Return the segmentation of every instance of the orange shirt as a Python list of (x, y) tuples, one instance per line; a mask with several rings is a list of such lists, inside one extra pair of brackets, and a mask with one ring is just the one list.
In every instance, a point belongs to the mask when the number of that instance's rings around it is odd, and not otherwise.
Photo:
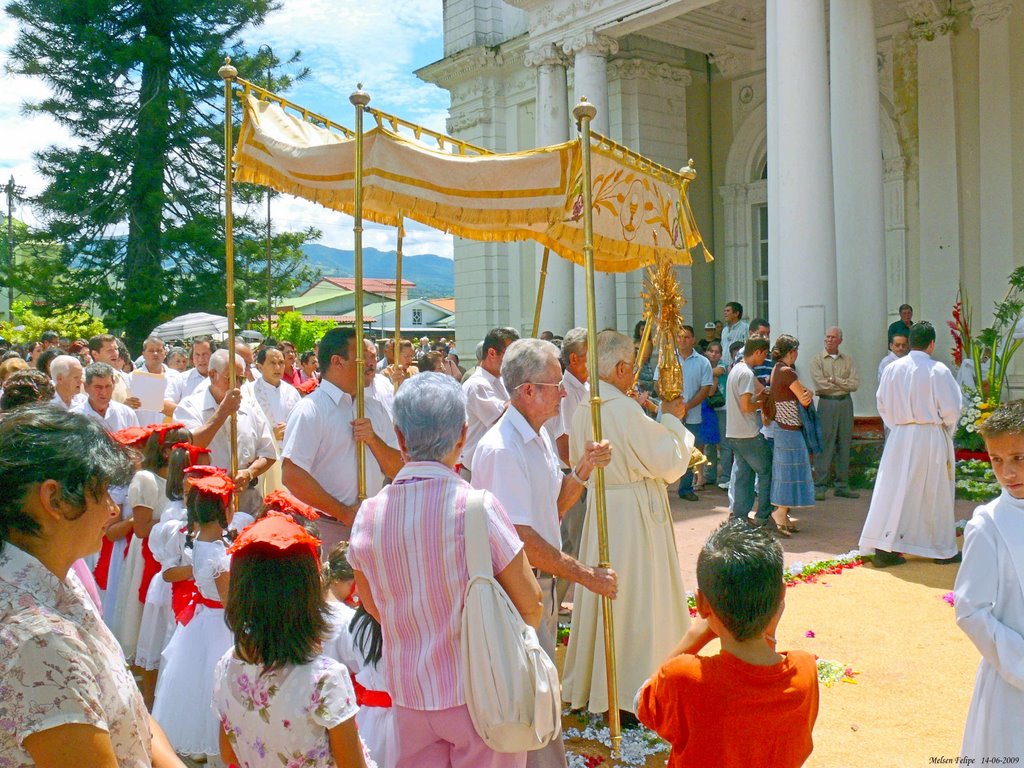
[(795, 768), (802, 765), (813, 749), (811, 734), (818, 710), (818, 685), (815, 658), (803, 651), (783, 652), (783, 662), (770, 666), (754, 666), (722, 650), (717, 656), (705, 657), (684, 654), (665, 663), (639, 692), (637, 715), (640, 721), (670, 743), (672, 748), (667, 768), (725, 768), (768, 765), (772, 768)]

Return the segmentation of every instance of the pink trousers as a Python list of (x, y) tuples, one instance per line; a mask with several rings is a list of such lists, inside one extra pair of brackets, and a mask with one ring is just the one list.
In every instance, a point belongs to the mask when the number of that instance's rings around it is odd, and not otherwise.
[(526, 753), (498, 753), (488, 748), (476, 732), (466, 705), (443, 710), (417, 710), (394, 706), (394, 724), (397, 744), (395, 768), (503, 768), (524, 768), (526, 761)]

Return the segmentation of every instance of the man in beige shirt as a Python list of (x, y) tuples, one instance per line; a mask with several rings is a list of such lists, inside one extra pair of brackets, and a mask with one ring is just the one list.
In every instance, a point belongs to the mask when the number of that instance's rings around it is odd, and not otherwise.
[(817, 408), (822, 429), (822, 450), (815, 458), (815, 500), (823, 500), (826, 495), (834, 460), (835, 476), (835, 497), (858, 498), (859, 494), (848, 489), (850, 449), (854, 424), (854, 413), (851, 393), (859, 388), (859, 377), (853, 359), (839, 351), (843, 336), (840, 328), (833, 327), (826, 330), (824, 351), (811, 359), (810, 370), (815, 392), (819, 399)]

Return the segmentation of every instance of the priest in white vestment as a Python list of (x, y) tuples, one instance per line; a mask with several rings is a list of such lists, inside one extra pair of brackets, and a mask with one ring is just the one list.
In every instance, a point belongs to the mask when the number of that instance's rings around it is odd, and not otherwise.
[[(603, 438), (612, 444), (611, 462), (604, 471), (610, 562), (618, 577), (618, 598), (612, 602), (614, 621), (619, 710), (633, 711), (635, 693), (661, 663), (690, 626), (686, 594), (680, 570), (666, 487), (686, 472), (696, 438), (680, 422), (686, 415), (681, 399), (665, 402), (660, 423), (649, 419), (635, 399), (628, 397), (634, 374), (634, 345), (630, 338), (613, 330), (598, 335), (597, 349)], [(570, 636), (564, 666), (562, 697), (574, 708), (586, 707), (593, 712), (605, 712), (609, 708), (600, 598), (590, 591), (576, 590)], [(575, 466), (593, 436), (590, 401), (586, 399), (577, 407), (570, 432), (570, 459)], [(579, 559), (583, 564), (599, 564), (594, 482), (590, 482)]]
[(951, 560), (958, 556), (954, 517), (954, 482), (955, 460), (952, 438), (961, 410), (961, 394), (953, 375), (945, 365), (930, 357), (935, 345), (935, 332), (931, 324), (922, 321), (910, 330), (911, 353), (887, 365), (877, 392), (877, 409), (889, 431), (859, 545), (862, 551), (875, 550), (875, 566), (897, 565), (905, 561), (897, 552), (942, 560)]
[[(292, 411), (301, 399), (301, 395), (294, 386), (283, 380), (283, 375), (286, 367), (284, 353), (279, 349), (272, 347), (265, 347), (260, 350), (256, 358), (263, 376), (243, 385), (243, 394), (247, 388), (251, 397), (259, 406), (271, 427), (277, 451), (279, 455), (283, 446), (285, 426)], [(262, 477), (262, 491), (265, 496), (273, 491), (285, 488), (281, 479), (281, 463), (276, 461)]]

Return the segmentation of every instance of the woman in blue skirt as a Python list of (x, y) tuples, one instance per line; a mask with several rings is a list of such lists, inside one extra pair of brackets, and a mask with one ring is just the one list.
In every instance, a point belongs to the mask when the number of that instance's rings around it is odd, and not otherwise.
[(783, 333), (776, 341), (772, 353), (775, 364), (769, 382), (776, 409), (776, 426), (773, 450), (771, 501), (776, 508), (772, 515), (779, 534), (785, 537), (798, 530), (789, 515), (789, 510), (794, 507), (810, 507), (815, 505), (813, 479), (808, 450), (801, 429), (802, 424), (799, 404), (809, 405), (813, 394), (801, 384), (794, 369), (799, 343), (795, 337)]

